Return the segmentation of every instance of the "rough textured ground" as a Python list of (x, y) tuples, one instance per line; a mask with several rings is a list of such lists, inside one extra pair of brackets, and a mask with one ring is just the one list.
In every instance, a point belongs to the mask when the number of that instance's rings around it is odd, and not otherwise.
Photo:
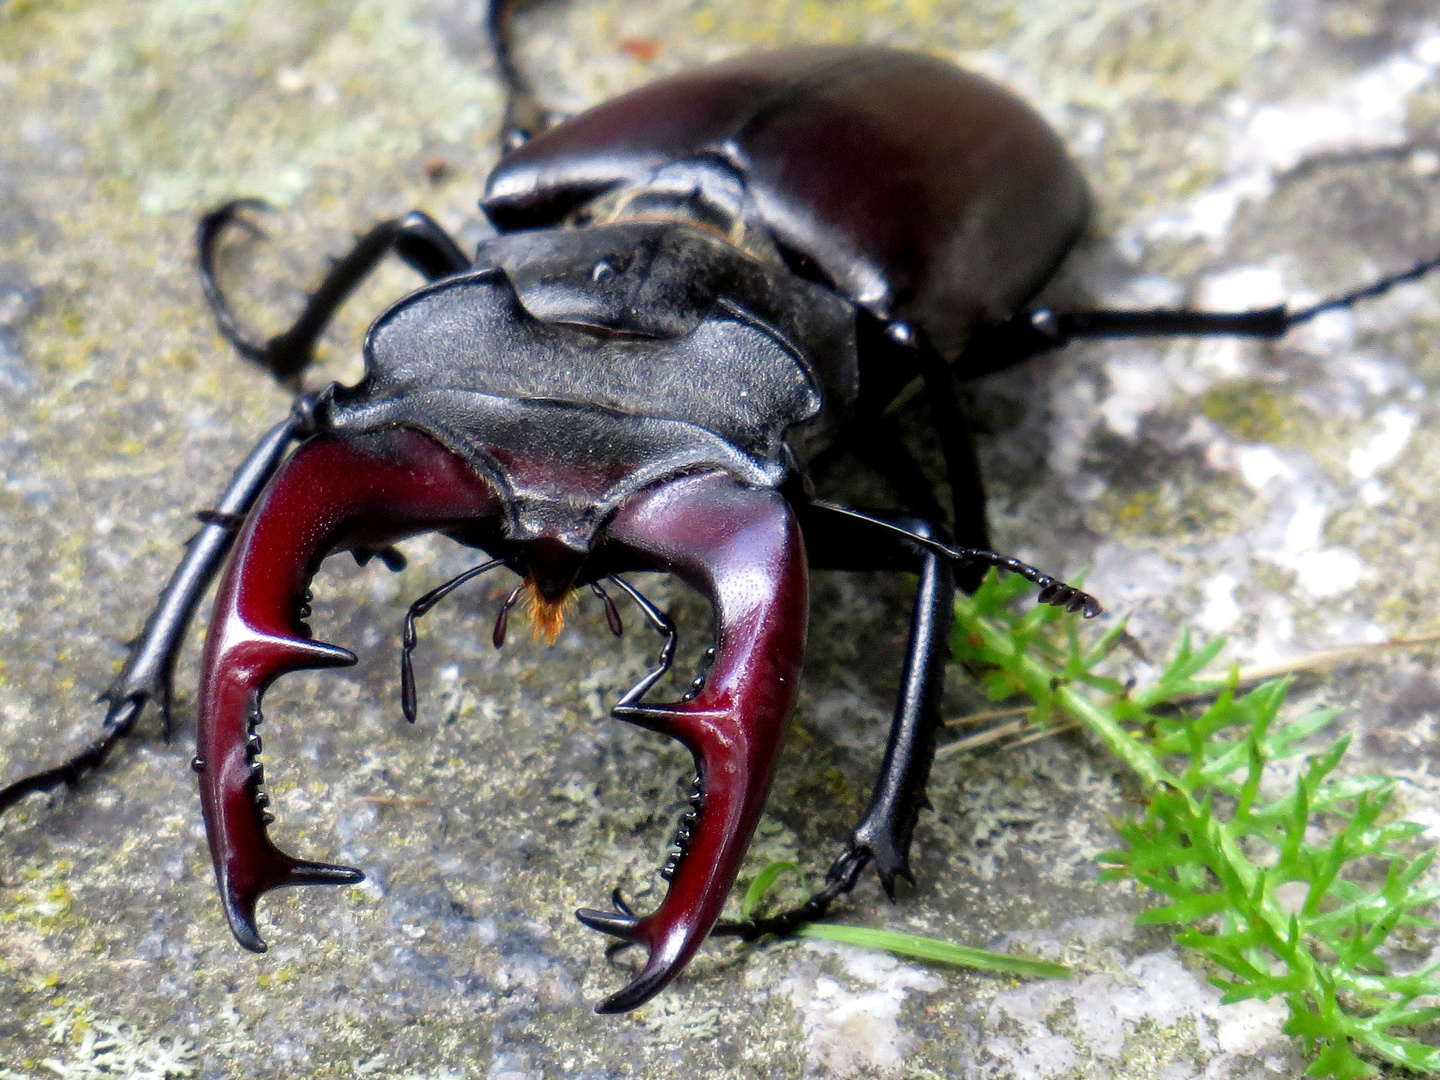
[[(466, 562), (441, 544), (413, 544), (404, 574), (336, 565), (320, 580), (316, 634), (361, 652), (355, 672), (287, 678), (267, 698), (267, 755), (284, 847), (366, 867), (365, 886), (274, 895), (261, 909), (272, 952), (257, 959), (232, 943), (214, 896), (191, 772), (194, 660), (186, 654), (174, 743), (147, 724), (110, 771), (73, 796), (33, 799), (0, 827), (0, 1076), (764, 1077), (909, 1076), (1224, 1078), (1297, 1075), (1301, 1064), (1266, 1006), (1220, 1007), (1200, 968), (1130, 920), (1144, 899), (1096, 881), (1092, 862), (1127, 791), (1112, 762), (1081, 739), (1054, 739), (1011, 754), (944, 761), (916, 844), (920, 886), (892, 908), (867, 879), (847, 919), (1064, 958), (1078, 974), (1066, 983), (1019, 983), (810, 945), (707, 949), (675, 987), (630, 1017), (598, 1018), (588, 1005), (626, 979), (570, 912), (621, 885), (643, 905), (661, 895), (655, 871), (682, 796), (683, 754), (605, 718), (606, 703), (642, 670), (654, 642), (636, 633), (616, 645), (588, 606), (549, 652), (518, 638), (499, 655), (485, 643), (495, 595), (478, 588), (426, 625), (420, 724), (399, 723), (394, 657), (404, 604)], [(230, 264), (255, 318), (277, 328), (324, 260), (375, 219), (418, 205), (472, 239), (500, 103), (472, 0), (150, 0), (10, 0), (0, 5), (0, 777), (45, 764), (92, 733), (102, 690), (202, 508), (288, 398), (221, 347), (202, 306), (189, 255), (196, 212), (228, 194), (260, 194), (279, 205), (271, 237)], [(547, 102), (572, 110), (664, 73), (773, 41), (872, 41), (921, 48), (980, 69), (1026, 95), (1065, 135), (1095, 188), (1096, 233), (1068, 270), (1062, 293), (1091, 303), (1254, 306), (1342, 289), (1440, 248), (1440, 13), (1418, 0), (843, 0), (553, 1), (523, 19), (523, 53)], [(1429, 281), (1270, 345), (1132, 342), (1073, 347), (975, 389), (998, 543), (1089, 582), (1159, 656), (1184, 622), (1232, 637), (1235, 659), (1265, 660), (1435, 627), (1440, 295)], [(817, 873), (863, 803), (895, 685), (905, 605), (899, 582), (838, 579), (818, 582), (805, 696), (751, 865), (789, 854)], [(1343, 706), (1365, 765), (1399, 774), (1411, 814), (1440, 825), (1432, 758), (1440, 695), (1431, 655), (1417, 652), (1342, 670), (1306, 686), (1307, 696)], [(412, 281), (390, 268), (346, 310), (315, 379), (352, 379), (364, 322)], [(702, 641), (703, 611), (657, 584)], [(978, 697), (957, 675), (951, 709), (966, 712)]]

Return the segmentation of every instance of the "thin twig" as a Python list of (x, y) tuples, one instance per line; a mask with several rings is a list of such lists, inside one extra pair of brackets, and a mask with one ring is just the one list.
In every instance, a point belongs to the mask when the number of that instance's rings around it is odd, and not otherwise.
[(1034, 706), (1026, 706), (1001, 709), (988, 710), (964, 715), (953, 719), (945, 720), (943, 725), (950, 727), (967, 726), (991, 720), (1026, 715), (1032, 710)]
[(1037, 729), (999, 748), (1003, 751), (1013, 750), (1020, 747), (1063, 732), (1079, 728), (1081, 725), (1077, 720)]
[(355, 796), (353, 801), (357, 802), (383, 806), (411, 807), (432, 806), (433, 800), (427, 798), (415, 797)]
[[(998, 748), (1003, 751), (1012, 750), (1079, 726), (1078, 722), (1061, 723), (1042, 727), (1032, 725), (1027, 716), (1038, 706), (989, 710), (968, 714), (946, 721), (946, 727), (960, 727), (1008, 717), (1027, 717), (990, 728), (939, 747), (934, 754), (937, 761), (968, 751), (988, 746), (1014, 736), (1020, 736)], [(1237, 680), (1240, 684), (1259, 682), (1285, 675), (1315, 670), (1350, 661), (1359, 661), (1386, 650), (1411, 648), (1440, 643), (1440, 631), (1392, 638), (1381, 642), (1356, 644), (1308, 654), (1282, 662), (1239, 669)], [(1197, 676), (1197, 681), (1229, 682), (1229, 670), (1219, 673)]]
[[(1317, 669), (1352, 660), (1362, 660), (1376, 653), (1392, 649), (1412, 648), (1430, 644), (1440, 644), (1440, 630), (1423, 634), (1390, 638), (1384, 641), (1351, 645), (1314, 653), (1269, 665), (1259, 665), (1239, 669), (1238, 680), (1242, 683), (1261, 681), (1279, 676)], [(1222, 682), (1230, 678), (1227, 671), (1208, 677)]]
[[(989, 728), (974, 735), (948, 743), (938, 748), (934, 757), (938, 761), (956, 754), (986, 746), (1012, 735), (1020, 734), (1033, 726), (1028, 719), (1022, 718)], [(1034, 707), (1020, 711), (1028, 714)]]

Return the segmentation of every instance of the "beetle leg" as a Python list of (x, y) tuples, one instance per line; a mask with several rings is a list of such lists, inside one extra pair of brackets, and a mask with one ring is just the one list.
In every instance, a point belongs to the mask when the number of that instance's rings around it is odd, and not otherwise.
[[(871, 316), (859, 317), (856, 344), (863, 388), (862, 401), (833, 444), (817, 457), (811, 467), (815, 475), (833, 467), (841, 453), (849, 451), (883, 475), (910, 513), (933, 522), (948, 522), (951, 534), (967, 547), (989, 548), (984, 491), (968, 422), (957, 396), (952, 371), (924, 334), (902, 323), (885, 324)], [(947, 516), (936, 497), (931, 480), (906, 447), (892, 409), (918, 380), (923, 387), (932, 429), (943, 453), (953, 512)], [(962, 587), (973, 592), (984, 575), (979, 567), (964, 567), (958, 575)]]
[[(970, 548), (988, 548), (990, 543), (986, 517), (986, 500), (970, 427), (956, 398), (956, 385), (944, 360), (922, 336), (916, 347), (932, 424), (941, 445), (951, 497), (950, 531), (956, 542)], [(984, 566), (973, 564), (957, 568), (958, 584), (969, 593), (978, 588), (984, 576)]]
[[(675, 573), (712, 600), (720, 632), (714, 667), (703, 689), (693, 699), (662, 705), (643, 704), (633, 690), (611, 714), (678, 739), (694, 754), (702, 791), (688, 856), (679, 862), (661, 906), (648, 916), (587, 910), (576, 913), (588, 926), (646, 946), (650, 954), (642, 971), (628, 986), (601, 1002), (596, 1011), (617, 1012), (635, 1008), (668, 984), (698, 948), (718, 918), (768, 794), (785, 722), (796, 696), (807, 621), (808, 586), (803, 541), (793, 514), (778, 492), (746, 488), (720, 473), (707, 473), (674, 479), (641, 493), (622, 506), (606, 530), (602, 541), (643, 557), (653, 567)], [(671, 654), (672, 629), (646, 612), (668, 635), (660, 667), (638, 685), (642, 694), (660, 676)]]
[(1153, 336), (1234, 336), (1273, 340), (1324, 312), (1347, 309), (1362, 301), (1381, 296), (1397, 286), (1423, 277), (1440, 268), (1439, 255), (1365, 285), (1296, 310), (1284, 305), (1239, 312), (1215, 312), (1180, 309), (1118, 311), (1106, 310), (1059, 312), (1044, 308), (1024, 311), (1004, 323), (976, 333), (953, 369), (959, 377), (971, 378), (1007, 367), (1032, 355), (1058, 348), (1078, 339)]
[(500, 133), (501, 153), (505, 154), (518, 149), (553, 125), (560, 118), (541, 105), (530, 81), (515, 59), (512, 31), (514, 0), (490, 0), (487, 20), (487, 30), (499, 75), (505, 92), (505, 106)]
[(290, 329), (266, 340), (240, 322), (219, 284), (215, 264), (220, 239), (231, 225), (259, 232), (240, 212), (265, 208), (266, 204), (257, 199), (236, 199), (202, 216), (197, 233), (198, 262), (202, 288), (221, 335), (245, 358), (265, 368), (280, 382), (294, 385), (313, 358), (313, 349), (340, 305), (389, 251), (394, 250), (405, 262), (430, 281), (467, 268), (472, 264), (454, 241), (432, 218), (419, 211), (375, 225), (346, 255), (335, 262)]
[(1098, 615), (1099, 604), (1092, 597), (1009, 557), (953, 548), (939, 540), (937, 526), (911, 518), (893, 522), (822, 503), (811, 503), (801, 509), (813, 569), (920, 571), (900, 694), (882, 766), (868, 807), (840, 855), (826, 873), (826, 886), (799, 907), (769, 917), (719, 924), (714, 933), (753, 940), (766, 934), (787, 934), (803, 923), (822, 918), (834, 900), (852, 889), (862, 871), (873, 859), (887, 894), (893, 897), (895, 877), (913, 881), (907, 856), (920, 809), (928, 806), (925, 790), (933, 757), (953, 615), (955, 581), (954, 564), (968, 555), (1019, 572), (1041, 585), (1040, 601)]
[(314, 642), (298, 614), (311, 577), (328, 552), (386, 544), (417, 532), (456, 528), (499, 513), (498, 497), (457, 456), (418, 432), (400, 428), (361, 440), (321, 435), (303, 445), (269, 485), (236, 541), (236, 550), (219, 589), (202, 663), (197, 770), (209, 844), (227, 917), (237, 941), (253, 951), (265, 950), (254, 919), (258, 896), (281, 885), (356, 882), (362, 877), (358, 870), (295, 859), (273, 846), (265, 830), (269, 820), (258, 753), (261, 698), (267, 686), (286, 671), (353, 664), (354, 655), (335, 646)]
[[(852, 833), (846, 854), (827, 873), (827, 881), (854, 881), (865, 863), (873, 858), (887, 895), (893, 899), (896, 876), (915, 882), (908, 863), (911, 840), (920, 809), (929, 805), (925, 791), (934, 755), (935, 732), (940, 724), (944, 678), (954, 617), (955, 570), (938, 553), (922, 549), (909, 554), (919, 562), (919, 579), (912, 616), (900, 693), (881, 769), (866, 812)], [(933, 538), (935, 529), (926, 522), (911, 521), (903, 523), (920, 535)]]
[(298, 401), (291, 417), (268, 432), (242, 463), (216, 506), (202, 521), (202, 529), (187, 542), (187, 552), (162, 592), (139, 637), (132, 643), (124, 668), (98, 700), (108, 703), (103, 735), (84, 750), (59, 765), (16, 781), (0, 790), (0, 814), (31, 793), (50, 790), (63, 783), (73, 786), (88, 773), (100, 767), (119, 742), (130, 733), (148, 702), (157, 704), (166, 738), (171, 735), (171, 690), (176, 660), (195, 609), (213, 579), (237, 532), (232, 522), (241, 521), (267, 481), (276, 470), (291, 442), (308, 433), (312, 425), (313, 395)]
[[(931, 480), (905, 445), (898, 425), (891, 416), (875, 415), (865, 426), (863, 434), (858, 430), (842, 444), (845, 451), (852, 451), (866, 465), (882, 476), (904, 506), (911, 512), (931, 520), (939, 520), (945, 517), (944, 509), (935, 495)], [(821, 462), (827, 472), (842, 460), (839, 454), (826, 451)]]

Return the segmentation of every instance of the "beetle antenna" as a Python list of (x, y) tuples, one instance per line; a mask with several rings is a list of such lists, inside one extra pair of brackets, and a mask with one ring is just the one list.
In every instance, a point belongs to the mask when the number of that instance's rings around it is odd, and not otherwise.
[(1305, 322), (1326, 311), (1349, 308), (1359, 302), (1385, 294), (1396, 286), (1416, 280), (1440, 267), (1440, 255), (1418, 263), (1403, 272), (1382, 278), (1370, 284), (1332, 298), (1326, 299), (1310, 307), (1287, 312), (1288, 325), (1293, 326)]
[(619, 637), (623, 635), (623, 625), (617, 608), (612, 599), (598, 582), (592, 582), (590, 587), (595, 595), (601, 600), (604, 607), (607, 623), (613, 635)]
[(1085, 619), (1093, 618), (1102, 613), (1103, 608), (1096, 598), (1016, 558), (986, 549), (953, 547), (889, 521), (838, 505), (816, 501), (814, 505), (834, 513), (902, 535), (916, 544), (956, 562), (979, 562), (1019, 575), (1040, 588), (1039, 602), (1082, 614)]
[(496, 649), (500, 649), (504, 644), (507, 633), (509, 612), (519, 600), (525, 589), (525, 583), (521, 582), (507, 598), (502, 605), (497, 617), (492, 636), (492, 643)]
[(406, 720), (413, 725), (417, 716), (417, 698), (412, 660), (412, 655), (417, 643), (416, 623), (451, 592), (466, 582), (503, 563), (501, 559), (493, 559), (485, 563), (471, 568), (420, 597), (409, 608), (406, 615), (402, 635), (401, 676), (402, 710)]

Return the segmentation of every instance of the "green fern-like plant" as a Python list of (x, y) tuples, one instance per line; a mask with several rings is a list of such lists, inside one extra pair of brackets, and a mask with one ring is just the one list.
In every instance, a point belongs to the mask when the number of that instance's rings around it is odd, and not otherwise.
[[(1136, 690), (1100, 670), (1125, 628), (1118, 624), (1091, 646), (1083, 645), (1077, 620), (1052, 608), (1011, 609), (1026, 583), (992, 578), (973, 596), (958, 599), (954, 656), (979, 675), (994, 701), (1026, 694), (1034, 704), (1030, 718), (1041, 724), (1071, 719), (1086, 726), (1135, 772), (1146, 792), (1145, 812), (1115, 825), (1124, 846), (1100, 857), (1109, 878), (1130, 878), (1166, 898), (1139, 921), (1174, 925), (1176, 942), (1199, 951), (1216, 967), (1225, 1002), (1282, 997), (1290, 1012), (1286, 1032), (1301, 1039), (1311, 1062), (1307, 1075), (1349, 1079), (1372, 1075), (1376, 1068), (1355, 1052), (1358, 1043), (1388, 1061), (1426, 1072), (1440, 1072), (1440, 1050), (1396, 1030), (1440, 1020), (1440, 1010), (1423, 1000), (1440, 994), (1440, 964), (1412, 974), (1392, 974), (1380, 950), (1400, 927), (1432, 925), (1417, 913), (1440, 897), (1440, 889), (1421, 883), (1435, 852), (1412, 853), (1422, 826), (1390, 818), (1393, 782), (1379, 777), (1340, 778), (1334, 774), (1350, 742), (1345, 736), (1316, 751), (1306, 747), (1334, 720), (1334, 711), (1313, 712), (1287, 722), (1279, 719), (1289, 683), (1276, 679), (1241, 695), (1234, 673), (1228, 681), (1198, 678), (1224, 646), (1220, 639), (1194, 649), (1187, 633), (1156, 683)], [(1199, 699), (1209, 703), (1192, 716), (1166, 704)], [(1276, 763), (1304, 757), (1298, 771)]]

